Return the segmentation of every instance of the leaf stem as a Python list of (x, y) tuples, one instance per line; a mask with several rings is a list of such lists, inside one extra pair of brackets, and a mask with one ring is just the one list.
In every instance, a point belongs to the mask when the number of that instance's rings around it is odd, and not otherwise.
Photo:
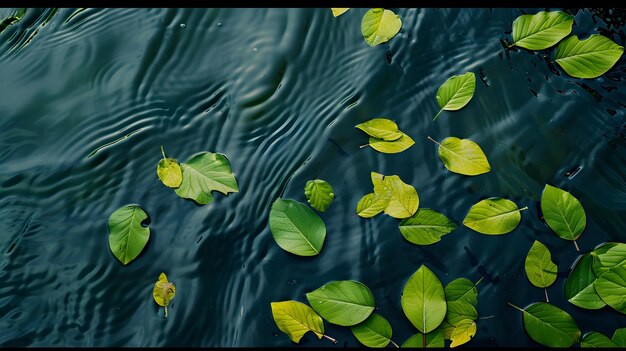
[(433, 122), (436, 120), (439, 115), (443, 110), (443, 109), (442, 107), (438, 113), (437, 113), (433, 119)]
[(368, 144), (366, 144), (359, 146), (359, 148), (363, 148), (369, 146), (369, 142)]
[(580, 249), (576, 241), (577, 240), (572, 241), (574, 242), (575, 247), (578, 252), (580, 252)]
[(523, 312), (525, 312), (523, 309), (509, 302), (507, 302), (509, 305)]
[(514, 46), (515, 46), (515, 43), (513, 43), (509, 45), (508, 44), (507, 49), (509, 49)]
[(161, 146), (161, 151), (164, 159), (166, 159), (166, 156), (165, 155), (163, 146)]
[(527, 210), (528, 209), (527, 205), (526, 207), (524, 207), (518, 210), (520, 211), (520, 212), (524, 210)]
[(168, 311), (167, 306), (164, 306), (165, 312), (165, 316), (163, 317), (167, 318), (168, 316)]
[(396, 348), (400, 348), (400, 346), (394, 342), (394, 341), (390, 339), (390, 341)]
[(548, 295), (547, 288), (544, 288), (545, 298), (546, 296), (546, 302), (550, 303), (549, 302), (549, 298)]
[(423, 348), (426, 349), (427, 347), (427, 342), (426, 335), (425, 333), (421, 334), (423, 335)]
[(494, 315), (489, 315), (491, 316), (480, 317), (477, 319), (482, 319), (480, 320), (493, 318), (496, 316)]
[(440, 146), (441, 146), (441, 144), (429, 136), (426, 138), (431, 141)]
[(484, 276), (482, 277), (475, 283), (474, 282), (474, 286), (477, 286), (484, 278)]
[(323, 337), (328, 339), (334, 343), (332, 344), (337, 344), (337, 340), (327, 335), (323, 334), (322, 335)]

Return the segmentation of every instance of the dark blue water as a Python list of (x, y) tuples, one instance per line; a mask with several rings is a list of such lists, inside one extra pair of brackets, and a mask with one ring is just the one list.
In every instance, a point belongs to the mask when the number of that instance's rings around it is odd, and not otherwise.
[[(537, 207), (544, 184), (551, 183), (572, 192), (584, 204), (588, 227), (577, 243), (585, 253), (606, 240), (626, 242), (626, 60), (623, 56), (610, 72), (594, 80), (573, 79), (551, 64), (552, 51), (504, 50), (500, 40), (510, 40), (511, 23), (518, 15), (539, 9), (394, 9), (404, 22), (400, 33), (388, 43), (372, 48), (361, 38), (360, 21), (366, 9), (353, 9), (336, 19), (325, 9), (28, 9), (24, 17), (0, 35), (0, 346), (289, 346), (294, 344), (273, 323), (269, 302), (293, 299), (306, 302), (305, 294), (332, 280), (354, 279), (365, 283), (373, 292), (379, 312), (392, 323), (396, 343), (402, 343), (416, 331), (402, 312), (399, 296), (408, 277), (424, 263), (445, 283), (459, 277), (482, 281), (479, 286), (479, 314), (478, 333), (468, 346), (537, 346), (524, 331), (520, 313), (507, 305), (508, 301), (520, 306), (544, 299), (544, 292), (527, 282), (522, 264), (535, 238), (549, 247), (562, 275), (548, 290), (551, 302), (570, 313), (584, 332), (594, 330), (611, 335), (616, 328), (626, 326), (626, 317), (607, 307), (598, 311), (583, 310), (564, 300), (564, 280), (578, 254), (571, 242), (559, 239), (539, 218)], [(433, 246), (414, 246), (401, 237), (396, 219), (382, 215), (366, 220), (355, 215), (356, 202), (371, 190), (370, 171), (397, 175), (417, 189), (421, 206), (436, 209), (460, 224), (472, 203), (496, 195), (529, 207), (516, 231), (502, 236), (484, 236), (462, 226)], [(267, 226), (270, 204), (280, 196), (306, 202), (303, 191), (307, 179), (326, 179), (335, 189), (336, 199), (323, 217), (328, 233), (321, 255), (310, 258), (294, 256), (277, 247)], [(180, 198), (156, 178), (161, 145), (180, 162), (200, 150), (227, 154), (241, 191), (202, 207)], [(141, 257), (123, 267), (109, 251), (107, 221), (113, 210), (130, 203), (139, 203), (151, 217), (151, 238)], [(476, 141), (487, 154), (493, 171), (473, 178), (446, 172), (428, 135), (439, 140), (451, 135)], [(374, 117), (393, 118), (417, 143), (400, 154), (389, 155), (358, 147), (368, 138), (353, 126)], [(448, 76), (474, 71), (478, 79), (474, 98), (462, 111), (442, 113), (435, 124), (432, 119), (439, 109), (434, 94)], [(585, 36), (599, 31), (623, 46), (626, 40), (624, 23), (589, 10), (569, 9), (575, 16), (574, 34)], [(153, 284), (163, 270), (178, 290), (166, 320), (151, 297)], [(325, 323), (327, 334), (340, 340), (337, 345), (306, 334), (301, 346), (358, 346), (349, 329)], [(10, 15), (13, 9), (0, 9), (0, 18)]]

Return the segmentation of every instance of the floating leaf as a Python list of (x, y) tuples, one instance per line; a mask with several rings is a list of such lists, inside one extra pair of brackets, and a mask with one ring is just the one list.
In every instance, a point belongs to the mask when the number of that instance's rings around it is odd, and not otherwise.
[(469, 319), (464, 319), (458, 323), (451, 335), (451, 340), (452, 342), (450, 346), (452, 348), (459, 346), (466, 343), (470, 341), (473, 336), (475, 335), (477, 330), (476, 325), (473, 320)]
[(428, 333), (437, 328), (445, 318), (447, 308), (444, 291), (442, 284), (433, 272), (423, 264), (408, 280), (403, 289), (401, 300), (402, 309), (407, 317), (418, 330), (423, 333)]
[(472, 321), (478, 319), (478, 313), (475, 307), (471, 304), (467, 302), (463, 301), (447, 301), (447, 310), (445, 318), (446, 321), (455, 327), (458, 326), (461, 321), (468, 319)]
[(419, 206), (419, 198), (415, 188), (405, 183), (396, 175), (384, 176), (381, 190), (375, 190), (375, 193), (390, 200), (384, 210), (385, 213), (395, 218), (404, 218), (411, 217), (417, 210)]
[(334, 197), (334, 192), (332, 186), (327, 182), (323, 180), (316, 179), (314, 180), (310, 180), (306, 183), (304, 191), (307, 200), (312, 207), (321, 212), (325, 212), (333, 201)]
[(391, 342), (392, 332), (392, 328), (389, 322), (383, 317), (377, 314), (373, 313), (364, 321), (350, 328), (353, 334), (361, 344), (371, 348), (382, 348), (387, 346)]
[(554, 60), (571, 76), (578, 78), (595, 78), (607, 72), (619, 59), (624, 52), (624, 48), (618, 45), (608, 38), (601, 35), (593, 34), (584, 40), (580, 40), (575, 34), (569, 37), (560, 43), (556, 50)]
[(181, 168), (176, 159), (166, 158), (163, 147), (161, 145), (162, 156), (163, 154), (163, 159), (158, 162), (157, 169), (157, 173), (158, 177), (162, 182), (165, 185), (171, 188), (175, 188), (179, 187), (182, 181), (182, 172)]
[(600, 276), (610, 269), (612, 267), (607, 267), (603, 266), (598, 256), (605, 254), (609, 250), (613, 248), (619, 244), (614, 242), (607, 242), (600, 245), (589, 254), (592, 256), (592, 268), (596, 276)]
[(456, 327), (448, 322), (444, 319), (444, 320), (441, 325), (436, 329), (441, 331), (444, 339), (449, 340), (450, 340), (452, 333)]
[(231, 192), (238, 192), (238, 187), (236, 179), (231, 171), (229, 162), (224, 154), (203, 152), (194, 155), (189, 158), (186, 163), (181, 163), (183, 178), (182, 182), (176, 190), (176, 192), (180, 197), (193, 200), (199, 204), (205, 205), (213, 201), (212, 191), (218, 191), (225, 195)]
[(322, 219), (315, 212), (305, 205), (297, 201), (279, 198), (274, 202), (270, 211), (269, 222), (270, 230), (274, 239), (281, 248), (296, 255), (303, 256), (313, 256), (319, 254), (323, 246), (326, 235), (326, 227)]
[(400, 222), (399, 227), (401, 234), (410, 242), (419, 245), (429, 245), (440, 241), (442, 236), (446, 235), (456, 229), (456, 225), (444, 215), (430, 209), (422, 208), (417, 211), (412, 217), (404, 219)]
[(165, 319), (168, 316), (167, 307), (172, 299), (174, 298), (176, 290), (175, 289), (175, 285), (167, 280), (165, 273), (160, 273), (158, 280), (155, 284), (153, 290), (153, 297), (155, 301), (159, 306), (163, 306), (165, 309)]
[(331, 8), (332, 13), (334, 17), (337, 17), (348, 11), (351, 8)]
[(623, 297), (626, 296), (626, 266), (618, 266), (609, 270), (597, 278), (597, 279), (594, 283), (595, 290), (605, 303), (616, 310), (626, 315), (626, 299)]
[(548, 226), (560, 237), (567, 240), (575, 240), (581, 235), (585, 228), (586, 224), (586, 216), (583, 208), (579, 201), (568, 192), (553, 186), (546, 184), (541, 199), (541, 207), (544, 218)]
[(477, 308), (477, 299), (478, 291), (475, 284), (471, 281), (465, 278), (457, 278), (446, 285), (445, 289), (444, 289), (446, 300), (449, 303), (455, 301), (463, 301), (468, 303)]
[(611, 347), (613, 348), (617, 346), (612, 340), (603, 334), (598, 332), (593, 331), (585, 334), (582, 338), (581, 343), (581, 347), (600, 348), (604, 348)]
[(404, 342), (401, 346), (403, 348), (443, 348), (445, 345), (444, 337), (440, 329), (438, 328), (433, 331), (429, 333), (428, 332), (424, 338), (424, 334), (419, 332), (412, 336)]
[(356, 210), (357, 214), (361, 217), (366, 218), (370, 218), (382, 212), (385, 208), (389, 202), (389, 200), (376, 195), (375, 193), (371, 193), (366, 195), (358, 202)]
[(148, 242), (150, 235), (150, 229), (140, 224), (149, 217), (139, 205), (127, 205), (118, 209), (111, 214), (108, 224), (109, 230), (109, 244), (110, 248), (113, 253), (123, 265), (126, 265), (140, 254)]
[(362, 130), (370, 136), (374, 138), (381, 139), (385, 141), (395, 141), (401, 138), (404, 134), (399, 131), (397, 124), (393, 121), (388, 119), (382, 118), (376, 118), (357, 125), (356, 124), (355, 128)]
[(518, 17), (513, 23), (513, 29), (512, 34), (514, 43), (510, 46), (517, 46), (531, 50), (541, 50), (546, 49), (554, 45), (571, 33), (574, 17), (561, 11), (550, 12), (542, 11), (532, 15), (523, 15)]
[(525, 272), (530, 282), (535, 286), (539, 288), (546, 288), (553, 284), (557, 277), (557, 266), (551, 260), (551, 254), (548, 248), (539, 241), (535, 240), (525, 259)]
[(403, 151), (414, 145), (414, 140), (407, 135), (402, 132), (402, 136), (398, 139), (394, 141), (386, 141), (381, 139), (370, 137), (369, 142), (369, 146), (370, 146), (377, 151), (384, 153), (391, 154), (398, 153)]
[(622, 328), (615, 330), (615, 331), (612, 337), (612, 341), (614, 342), (617, 347), (622, 347), (622, 348), (626, 347), (626, 328)]
[(324, 330), (323, 320), (312, 308), (305, 304), (297, 301), (289, 300), (291, 301), (272, 302), (271, 307), (273, 319), (280, 330), (289, 336), (294, 343), (299, 343), (304, 334), (310, 331), (314, 333), (320, 340), (323, 336)]
[(434, 118), (433, 121), (437, 119), (438, 115), (444, 110), (449, 111), (455, 111), (460, 109), (467, 105), (474, 95), (476, 79), (474, 73), (468, 72), (462, 75), (455, 75), (446, 80), (439, 88), (436, 95), (437, 101), (441, 109)]
[(619, 266), (624, 266), (626, 263), (626, 244), (622, 243), (611, 243), (612, 245), (608, 245), (600, 250), (594, 250), (593, 254), (594, 254), (597, 259), (597, 263), (594, 267), (596, 274), (601, 275), (612, 268)]
[(461, 139), (454, 137), (449, 137), (445, 139), (440, 143), (429, 137), (429, 139), (439, 145), (438, 152), (440, 158), (446, 168), (452, 172), (464, 175), (473, 176), (488, 173), (491, 169), (490, 165), (484, 153), (478, 144), (468, 139)]
[(334, 281), (306, 294), (308, 300), (313, 309), (329, 322), (335, 324), (343, 326), (352, 326), (363, 322), (373, 311), (375, 307), (374, 297), (368, 287), (357, 281), (345, 280), (347, 281)]
[(520, 211), (527, 209), (527, 206), (519, 210), (515, 203), (509, 200), (501, 198), (490, 198), (481, 201), (473, 205), (470, 209), (463, 222), (464, 225), (480, 233), (485, 234), (494, 235), (507, 234), (516, 228), (521, 219)]
[(536, 302), (523, 309), (511, 304), (510, 305), (523, 312), (523, 320), (526, 331), (533, 340), (545, 346), (552, 347), (570, 347), (580, 339), (581, 333), (575, 321), (568, 313), (548, 303), (540, 302)]
[(597, 293), (593, 284), (597, 278), (592, 269), (592, 258), (591, 254), (585, 254), (580, 257), (565, 282), (565, 296), (569, 302), (579, 307), (587, 309), (599, 309), (606, 305)]
[(398, 33), (401, 28), (402, 24), (401, 18), (393, 12), (382, 8), (373, 8), (366, 12), (362, 19), (361, 26), (361, 31), (364, 38), (368, 45), (372, 47), (388, 41)]

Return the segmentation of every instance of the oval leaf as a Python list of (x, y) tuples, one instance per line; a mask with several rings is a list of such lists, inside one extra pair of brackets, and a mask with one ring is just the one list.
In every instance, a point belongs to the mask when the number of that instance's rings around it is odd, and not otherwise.
[(512, 45), (517, 46), (531, 50), (541, 50), (546, 49), (554, 45), (571, 33), (574, 17), (561, 11), (550, 12), (542, 11), (532, 15), (523, 15), (518, 17), (513, 23), (513, 29), (512, 34), (514, 43)]
[(473, 320), (467, 319), (463, 319), (465, 320), (460, 321), (453, 331), (451, 335), (451, 340), (452, 342), (450, 346), (452, 348), (459, 346), (466, 343), (470, 341), (473, 336), (475, 335), (477, 330), (476, 325)]
[(392, 335), (392, 328), (389, 322), (383, 317), (377, 314), (373, 313), (364, 321), (350, 328), (353, 334), (361, 344), (371, 348), (381, 348), (385, 347), (390, 343)]
[(568, 313), (548, 303), (540, 302), (532, 304), (525, 309), (520, 309), (523, 313), (523, 320), (526, 331), (533, 340), (545, 346), (552, 347), (570, 347), (580, 339), (581, 333), (576, 323)]
[(597, 262), (595, 269), (597, 274), (601, 275), (610, 269), (618, 266), (622, 266), (626, 264), (626, 244), (622, 243), (609, 243), (612, 245), (605, 245), (602, 249), (598, 250), (599, 249), (594, 250), (595, 257)]
[(470, 209), (463, 222), (464, 225), (480, 233), (485, 234), (494, 235), (507, 234), (516, 228), (521, 219), (520, 211), (525, 209), (519, 209), (515, 203), (509, 200), (501, 198), (490, 198), (481, 201), (473, 205)]
[(568, 192), (553, 186), (546, 184), (541, 199), (541, 207), (544, 218), (548, 226), (560, 237), (567, 240), (575, 240), (581, 235), (585, 228), (586, 224), (586, 217), (584, 209), (578, 200)]
[(474, 95), (476, 78), (473, 72), (468, 72), (462, 75), (456, 75), (451, 77), (440, 86), (436, 94), (437, 101), (441, 109), (437, 115), (433, 119), (434, 121), (443, 110), (451, 111), (455, 111), (460, 109), (467, 105)]
[(348, 11), (351, 8), (331, 8), (332, 13), (334, 17), (337, 17)]
[(171, 188), (175, 188), (179, 187), (182, 181), (182, 171), (180, 166), (176, 160), (171, 158), (166, 158), (163, 147), (161, 145), (162, 156), (163, 154), (163, 159), (158, 162), (157, 169), (157, 174), (162, 183), (167, 186)]
[(321, 212), (325, 212), (333, 201), (334, 197), (334, 192), (332, 186), (327, 182), (323, 180), (316, 179), (314, 180), (310, 180), (306, 183), (304, 191), (307, 200), (312, 207)]
[(424, 334), (418, 332), (405, 341), (401, 346), (403, 348), (443, 348), (445, 345), (443, 334), (439, 328), (427, 334), (424, 339)]
[(153, 297), (156, 303), (160, 306), (165, 307), (165, 318), (167, 318), (167, 307), (172, 299), (174, 298), (176, 290), (175, 289), (175, 285), (167, 280), (165, 273), (161, 273), (153, 289)]
[(238, 187), (237, 182), (231, 170), (229, 162), (224, 154), (205, 152), (193, 155), (186, 162), (181, 164), (183, 179), (180, 187), (176, 189), (177, 196), (184, 198), (193, 200), (199, 204), (204, 205), (209, 203), (213, 200), (212, 191), (218, 191), (225, 195), (231, 192), (238, 192)]
[(366, 12), (362, 19), (361, 26), (361, 31), (364, 38), (368, 45), (372, 47), (388, 41), (398, 33), (401, 28), (402, 24), (401, 18), (393, 12), (382, 8), (373, 8)]
[(396, 175), (389, 176), (384, 176), (381, 189), (374, 188), (376, 194), (384, 198), (390, 200), (384, 210), (385, 213), (393, 217), (398, 219), (411, 217), (417, 210), (419, 206), (419, 198), (416, 189), (412, 186), (405, 183)]
[(375, 150), (384, 153), (390, 154), (399, 153), (409, 148), (414, 144), (414, 140), (407, 135), (402, 132), (402, 136), (398, 139), (394, 141), (386, 141), (381, 139), (370, 137), (369, 141), (369, 145)]
[(403, 136), (403, 133), (399, 131), (397, 124), (393, 121), (388, 119), (382, 118), (376, 118), (357, 125), (354, 127), (363, 131), (372, 137), (386, 141), (393, 141), (397, 140)]
[(565, 296), (569, 302), (579, 307), (587, 309), (598, 309), (603, 307), (606, 305), (597, 293), (593, 284), (597, 278), (592, 268), (592, 258), (591, 254), (585, 254), (580, 257), (565, 282)]
[(535, 240), (525, 259), (525, 270), (528, 280), (535, 286), (541, 288), (546, 288), (553, 284), (557, 277), (557, 266), (551, 260), (551, 254), (548, 248), (539, 241)]
[(612, 267), (607, 267), (603, 266), (598, 256), (604, 254), (610, 250), (618, 245), (620, 243), (610, 242), (605, 242), (593, 250), (590, 254), (592, 257), (592, 268), (596, 276), (600, 276), (610, 269)]
[(291, 301), (272, 302), (271, 307), (273, 319), (280, 330), (289, 336), (294, 343), (299, 343), (304, 334), (310, 331), (314, 333), (320, 340), (323, 336), (324, 330), (323, 320), (312, 308), (305, 304), (297, 301), (289, 300)]
[(401, 300), (402, 309), (407, 317), (416, 328), (421, 332), (426, 334), (437, 328), (445, 318), (447, 308), (443, 286), (434, 273), (423, 264), (408, 280), (403, 289)]
[(127, 205), (118, 209), (111, 214), (108, 224), (109, 230), (109, 245), (112, 252), (123, 265), (126, 265), (140, 254), (148, 242), (150, 235), (150, 229), (140, 224), (149, 217), (139, 205)]
[(410, 242), (419, 245), (429, 245), (440, 241), (441, 237), (451, 232), (456, 229), (456, 224), (450, 220), (444, 215), (430, 209), (423, 208), (418, 210), (412, 217), (404, 219), (400, 222), (399, 227), (401, 234)]
[(270, 230), (274, 239), (282, 249), (299, 256), (313, 256), (319, 254), (322, 248), (326, 235), (326, 228), (322, 219), (312, 210), (305, 205), (297, 201), (279, 198), (274, 203), (270, 211), (269, 222)]
[(465, 301), (447, 301), (447, 310), (445, 320), (446, 321), (453, 326), (456, 327), (464, 320), (470, 320), (475, 321), (478, 317), (478, 313), (475, 307), (471, 304)]
[(327, 284), (305, 295), (313, 309), (329, 322), (335, 324), (343, 326), (352, 326), (363, 322), (373, 311), (375, 307), (374, 297), (368, 287), (359, 282), (347, 280), (345, 281), (335, 281)]
[(610, 347), (614, 348), (618, 346), (609, 338), (603, 334), (598, 332), (593, 331), (585, 334), (582, 338), (581, 343), (581, 347), (598, 348), (605, 348)]
[(366, 195), (358, 202), (356, 210), (357, 215), (364, 218), (370, 218), (382, 212), (386, 207), (389, 202), (389, 200), (376, 195), (375, 193), (371, 193)]
[(593, 34), (584, 40), (580, 40), (575, 34), (569, 37), (560, 43), (556, 50), (554, 61), (558, 63), (569, 75), (578, 78), (595, 78), (607, 72), (619, 59), (624, 52), (624, 48), (618, 45), (608, 38), (601, 35)]
[(439, 144), (438, 154), (445, 167), (452, 172), (464, 175), (473, 176), (487, 173), (491, 170), (490, 165), (484, 153), (478, 144), (468, 139), (461, 139), (454, 137), (448, 137)]
[(614, 342), (617, 347), (622, 347), (622, 348), (626, 347), (626, 328), (622, 328), (615, 330), (615, 331), (612, 337), (612, 341)]
[(626, 296), (626, 267), (623, 266), (619, 267), (614, 267), (598, 277), (594, 284), (597, 293), (607, 305), (624, 314), (626, 314), (626, 299), (623, 297)]
[(444, 290), (447, 303), (448, 302), (459, 301), (463, 301), (468, 303), (477, 308), (477, 301), (478, 291), (475, 284), (471, 281), (465, 278), (457, 278), (446, 285)]

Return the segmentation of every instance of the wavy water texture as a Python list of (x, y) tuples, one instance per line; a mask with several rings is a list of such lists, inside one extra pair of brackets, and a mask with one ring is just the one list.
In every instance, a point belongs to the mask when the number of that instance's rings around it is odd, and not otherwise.
[[(402, 286), (421, 264), (426, 264), (445, 284), (458, 277), (479, 281), (479, 315), (495, 317), (477, 321), (478, 333), (468, 346), (532, 346), (519, 317), (505, 302), (521, 306), (543, 298), (543, 292), (524, 282), (523, 261), (536, 237), (549, 247), (561, 271), (578, 256), (572, 244), (557, 238), (541, 220), (537, 205), (546, 182), (575, 194), (585, 208), (589, 224), (577, 243), (586, 252), (605, 240), (625, 241), (626, 209), (626, 62), (624, 57), (605, 75), (593, 80), (572, 79), (551, 61), (552, 51), (506, 50), (501, 42), (510, 41), (511, 22), (519, 15), (543, 9), (391, 9), (402, 18), (403, 27), (391, 41), (371, 49), (360, 34), (360, 19), (367, 9), (353, 9), (337, 18), (327, 9), (27, 9), (23, 17), (0, 32), (0, 69), (3, 87), (0, 102), (0, 346), (293, 346), (272, 321), (270, 302), (294, 299), (306, 303), (305, 294), (333, 280), (360, 280), (372, 290), (380, 313), (392, 323), (394, 340), (400, 344), (416, 332), (399, 307)], [(471, 205), (487, 197), (505, 197), (528, 209), (514, 233), (499, 237), (481, 235), (461, 226), (433, 246), (410, 245), (399, 232), (397, 220), (383, 214), (367, 220), (355, 215), (356, 202), (371, 190), (370, 171), (397, 176), (418, 190), (421, 206), (434, 209), (460, 225)], [(276, 197), (287, 197), (305, 203), (304, 184), (319, 177), (334, 187), (335, 201), (322, 216), (328, 231), (322, 252), (316, 257), (297, 257), (284, 251), (273, 241), (268, 225), (269, 210)], [(204, 207), (182, 199), (158, 181), (156, 170), (162, 144), (169, 156), (182, 161), (201, 150), (226, 154), (241, 191), (227, 196), (216, 194), (214, 202)], [(150, 216), (151, 237), (144, 252), (128, 266), (120, 265), (108, 249), (107, 219), (114, 210), (130, 202), (140, 204)], [(439, 140), (453, 136), (478, 142), (493, 168), (488, 174), (468, 177), (446, 171), (427, 135)], [(368, 138), (353, 126), (375, 117), (392, 118), (416, 143), (400, 154), (383, 154), (361, 146)], [(477, 74), (474, 99), (460, 111), (444, 111), (434, 124), (431, 119), (439, 110), (435, 92), (448, 77), (471, 71)], [(610, 334), (626, 321), (611, 310), (583, 311), (568, 304), (563, 297), (563, 278), (549, 288), (550, 300), (573, 316), (581, 328)], [(574, 33), (582, 37), (599, 31), (624, 46), (623, 21), (607, 23), (596, 11), (568, 9), (575, 17)], [(162, 271), (177, 287), (166, 319), (151, 298), (152, 286)], [(339, 340), (338, 346), (359, 346), (349, 329), (327, 324), (325, 333)], [(332, 346), (309, 333), (300, 341), (302, 346)], [(14, 13), (5, 8), (0, 17)]]

